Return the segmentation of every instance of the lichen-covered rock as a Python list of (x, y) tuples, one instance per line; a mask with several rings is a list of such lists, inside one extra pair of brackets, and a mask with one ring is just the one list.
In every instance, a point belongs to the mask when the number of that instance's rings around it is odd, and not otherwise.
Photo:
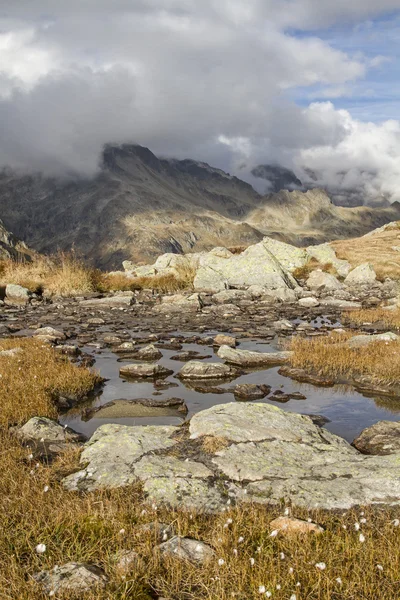
[(351, 270), (345, 279), (344, 283), (349, 286), (371, 284), (375, 283), (377, 277), (375, 272), (372, 266), (368, 263), (364, 263)]
[(103, 570), (96, 566), (90, 564), (71, 562), (60, 566), (56, 566), (53, 570), (43, 571), (35, 575), (34, 578), (42, 587), (47, 594), (53, 593), (62, 595), (67, 593), (72, 594), (83, 594), (97, 588), (104, 588), (108, 580)]
[(75, 443), (81, 442), (85, 439), (83, 435), (76, 432), (70, 428), (62, 426), (54, 420), (44, 417), (33, 417), (19, 428), (15, 428), (14, 432), (19, 438), (25, 441), (34, 440), (38, 441), (62, 443), (72, 442)]
[(6, 301), (12, 304), (27, 304), (32, 296), (31, 292), (26, 288), (22, 286), (14, 284), (8, 284), (5, 291)]
[(302, 267), (308, 262), (309, 258), (307, 250), (303, 248), (299, 248), (290, 244), (288, 244), (272, 238), (265, 237), (262, 243), (275, 257), (284, 268), (291, 272), (297, 268)]
[(351, 269), (350, 263), (346, 260), (338, 259), (336, 255), (335, 250), (327, 243), (314, 246), (309, 246), (307, 249), (308, 256), (315, 259), (321, 264), (331, 264), (336, 270), (339, 276), (343, 277), (347, 276)]
[(371, 455), (388, 455), (400, 452), (400, 423), (388, 421), (380, 421), (362, 431), (360, 435), (353, 441), (353, 446), (363, 453)]
[(286, 364), (292, 355), (292, 351), (286, 351), (266, 353), (262, 353), (251, 351), (235, 349), (229, 347), (225, 345), (220, 347), (217, 354), (220, 358), (231, 364), (244, 367), (253, 367), (279, 365)]
[(161, 557), (175, 558), (188, 561), (197, 564), (204, 564), (213, 559), (215, 552), (210, 546), (200, 541), (194, 539), (175, 536), (170, 540), (158, 546), (157, 551), (160, 553)]
[(312, 271), (308, 278), (306, 283), (308, 288), (312, 290), (324, 290), (329, 291), (338, 290), (342, 289), (342, 285), (334, 275), (325, 272), (320, 269), (316, 269), (315, 271)]
[(219, 363), (207, 363), (196, 360), (193, 360), (186, 363), (181, 369), (178, 375), (179, 378), (184, 379), (192, 379), (196, 380), (203, 379), (227, 379), (236, 377), (238, 374), (235, 368)]

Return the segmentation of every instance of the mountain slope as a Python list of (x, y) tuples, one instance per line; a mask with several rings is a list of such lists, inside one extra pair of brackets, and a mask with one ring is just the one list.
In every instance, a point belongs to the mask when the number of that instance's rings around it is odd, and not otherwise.
[(67, 180), (44, 178), (39, 175), (23, 176), (7, 171), (0, 174), (0, 214), (8, 227), (35, 249), (44, 253), (70, 249), (72, 245), (87, 259), (101, 267), (111, 269), (119, 267), (123, 259), (148, 262), (164, 252), (182, 252), (199, 251), (222, 245), (231, 246), (247, 245), (258, 242), (265, 233), (300, 244), (309, 239), (323, 241), (337, 237), (354, 236), (394, 220), (400, 218), (398, 207), (387, 209), (340, 209), (334, 206), (322, 190), (314, 190), (303, 194), (299, 192), (283, 192), (262, 196), (246, 183), (206, 164), (190, 160), (160, 160), (146, 148), (126, 145), (121, 147), (107, 146), (104, 151), (102, 170), (95, 178), (83, 180)]

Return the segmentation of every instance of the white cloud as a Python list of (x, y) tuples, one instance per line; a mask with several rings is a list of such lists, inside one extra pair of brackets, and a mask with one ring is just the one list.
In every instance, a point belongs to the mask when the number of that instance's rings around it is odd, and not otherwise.
[[(336, 111), (330, 103), (314, 104), (304, 109), (288, 99), (290, 91), (300, 87), (321, 86), (321, 96), (329, 98), (350, 95), (354, 82), (364, 78), (369, 68), (383, 65), (385, 57), (366, 60), (362, 54), (349, 55), (306, 31), (344, 21), (355, 22), (398, 7), (398, 0), (336, 0), (180, 0), (71, 0), (67, 3), (50, 0), (20, 0), (10, 4), (0, 17), (0, 163), (24, 170), (40, 170), (53, 174), (72, 172), (89, 175), (95, 172), (104, 143), (136, 142), (150, 147), (154, 152), (172, 156), (198, 158), (238, 172), (243, 163), (278, 162), (301, 169), (309, 162), (330, 177), (353, 156), (358, 173), (376, 159), (387, 174), (394, 162), (384, 163), (379, 157), (354, 152), (359, 140), (374, 144), (374, 136), (378, 137), (381, 152), (391, 154), (392, 144), (398, 141), (388, 125), (372, 126), (367, 131), (345, 111)], [(304, 35), (296, 37), (289, 28), (304, 29)]]

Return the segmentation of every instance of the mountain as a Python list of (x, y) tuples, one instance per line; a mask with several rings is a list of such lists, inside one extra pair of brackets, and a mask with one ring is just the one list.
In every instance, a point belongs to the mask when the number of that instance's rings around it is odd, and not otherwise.
[(0, 219), (0, 260), (6, 260), (11, 258), (21, 260), (25, 259), (29, 260), (32, 253), (28, 248), (25, 243), (17, 239), (12, 233), (8, 232), (4, 225)]
[(150, 262), (164, 252), (185, 252), (206, 250), (216, 246), (245, 246), (258, 242), (266, 234), (297, 244), (310, 243), (358, 235), (400, 218), (400, 207), (396, 205), (381, 209), (335, 207), (323, 190), (283, 192), (262, 196), (247, 183), (205, 163), (189, 160), (159, 159), (147, 148), (132, 145), (110, 146), (104, 148), (102, 167), (96, 177), (85, 179), (46, 178), (41, 175), (21, 175), (5, 169), (0, 175), (0, 214), (7, 227), (36, 250), (45, 253), (75, 248), (84, 258), (102, 268), (119, 268), (123, 259)]
[(259, 165), (252, 170), (251, 173), (254, 177), (266, 180), (268, 183), (268, 192), (278, 192), (284, 189), (290, 190), (295, 189), (303, 189), (303, 184), (293, 171), (284, 167), (277, 165)]

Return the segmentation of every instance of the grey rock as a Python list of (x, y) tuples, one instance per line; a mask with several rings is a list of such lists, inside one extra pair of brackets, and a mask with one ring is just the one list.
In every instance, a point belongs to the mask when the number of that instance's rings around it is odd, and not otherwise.
[(0, 351), (0, 357), (8, 358), (12, 358), (16, 357), (22, 353), (23, 351), (21, 347), (17, 347), (6, 350), (4, 350)]
[(161, 365), (157, 364), (150, 364), (144, 363), (142, 364), (131, 364), (125, 365), (120, 368), (120, 376), (135, 379), (150, 378), (157, 379), (169, 376), (169, 375), (173, 374), (173, 371)]
[(253, 367), (279, 365), (286, 364), (290, 359), (293, 353), (289, 351), (266, 353), (262, 353), (251, 351), (234, 349), (227, 346), (221, 346), (217, 353), (218, 356), (230, 364), (246, 367)]
[(163, 357), (161, 351), (152, 344), (149, 345), (137, 351), (136, 355), (138, 360), (147, 360), (151, 361), (158, 360)]
[(65, 340), (66, 336), (63, 332), (52, 327), (48, 326), (49, 327), (44, 327), (36, 329), (33, 334), (34, 336), (45, 337), (56, 340)]
[(314, 297), (306, 297), (298, 299), (298, 303), (299, 305), (304, 308), (311, 308), (319, 306), (319, 301)]
[(44, 591), (49, 595), (52, 591), (56, 594), (82, 594), (97, 588), (104, 588), (108, 580), (103, 570), (96, 566), (83, 563), (70, 562), (60, 566), (56, 566), (53, 570), (43, 571), (35, 575), (34, 578), (42, 587)]
[(340, 290), (342, 287), (342, 285), (334, 275), (325, 272), (319, 269), (318, 269), (310, 273), (306, 283), (308, 288), (312, 290), (327, 290), (331, 291), (336, 290)]
[(193, 360), (188, 362), (183, 366), (177, 376), (182, 379), (191, 379), (195, 380), (206, 379), (228, 379), (236, 377), (238, 374), (235, 368), (219, 363), (207, 363), (196, 360)]
[(5, 290), (6, 302), (14, 304), (27, 304), (32, 296), (31, 292), (26, 288), (22, 286), (14, 284), (7, 284)]
[(194, 539), (175, 536), (170, 540), (158, 546), (157, 551), (160, 553), (161, 557), (175, 558), (188, 561), (197, 564), (205, 564), (214, 558), (215, 554), (214, 550), (208, 545), (200, 541)]
[(377, 455), (387, 455), (399, 452), (400, 454), (400, 423), (388, 421), (380, 421), (362, 431), (361, 433), (353, 442), (354, 447), (364, 454)]
[(397, 335), (391, 332), (384, 332), (386, 333), (367, 335), (357, 335), (348, 340), (347, 345), (353, 348), (358, 348), (365, 347), (375, 342), (395, 342), (400, 340), (400, 336)]
[(372, 266), (368, 263), (363, 263), (351, 271), (350, 272), (345, 279), (344, 283), (349, 286), (371, 284), (375, 283), (377, 277), (375, 272)]
[(54, 420), (44, 417), (33, 417), (22, 426), (13, 430), (15, 434), (21, 439), (25, 441), (34, 440), (48, 442), (77, 443), (81, 442), (85, 439), (83, 435), (76, 432), (70, 428), (62, 426)]
[(120, 576), (125, 576), (128, 574), (141, 567), (142, 563), (140, 556), (137, 551), (133, 550), (119, 550), (114, 557), (115, 561), (115, 568), (117, 572)]
[(101, 298), (92, 298), (79, 301), (80, 306), (88, 308), (107, 308), (107, 307), (111, 308), (128, 307), (134, 303), (134, 299), (133, 295), (122, 295), (108, 296)]
[(326, 298), (320, 301), (320, 306), (324, 307), (348, 310), (357, 310), (362, 308), (362, 304), (360, 302), (344, 300), (333, 298)]
[(219, 346), (226, 345), (233, 348), (236, 347), (236, 340), (237, 339), (232, 336), (227, 335), (223, 334), (218, 334), (214, 339), (213, 343), (215, 344), (213, 345)]
[(237, 384), (234, 389), (234, 395), (236, 399), (243, 400), (251, 400), (262, 399), (268, 394), (270, 390), (270, 386), (261, 386), (254, 384)]

